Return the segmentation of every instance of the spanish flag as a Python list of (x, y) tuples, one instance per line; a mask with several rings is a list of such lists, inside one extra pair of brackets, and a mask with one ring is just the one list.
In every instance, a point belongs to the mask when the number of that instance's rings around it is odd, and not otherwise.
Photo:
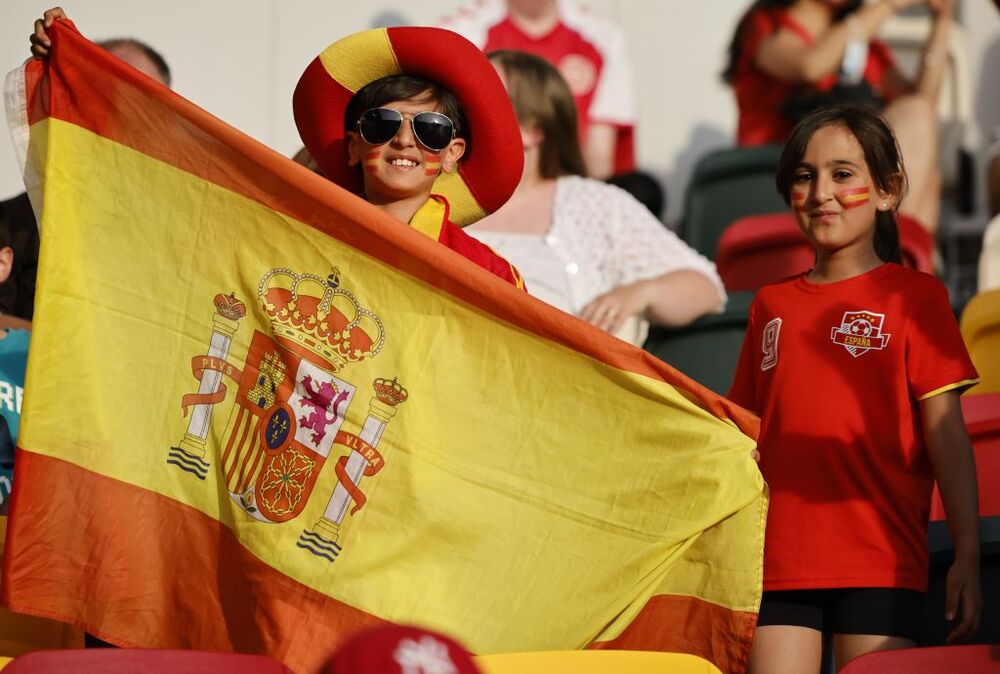
[(766, 490), (752, 457), (757, 420), (646, 354), (538, 301), (242, 134), (84, 40), (67, 21), (55, 23), (51, 58), (29, 63), (8, 78), (28, 130), (25, 178), (41, 216), (42, 242), (37, 302), (2, 581), (2, 603), (16, 611), (67, 621), (121, 646), (226, 650), (269, 654), (298, 671), (313, 671), (354, 629), (382, 623), (416, 623), (454, 635), (476, 653), (598, 648), (676, 651), (698, 654), (727, 672), (744, 669), (760, 598)]

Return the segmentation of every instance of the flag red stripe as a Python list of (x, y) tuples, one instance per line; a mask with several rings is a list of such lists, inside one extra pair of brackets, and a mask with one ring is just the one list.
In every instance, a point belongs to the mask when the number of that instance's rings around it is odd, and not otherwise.
[[(650, 644), (656, 644), (655, 650), (691, 653), (712, 662), (723, 672), (742, 672), (746, 669), (753, 632), (757, 618), (757, 613), (736, 611), (693, 597), (672, 595), (653, 596), (620, 637), (610, 641), (593, 644), (594, 649), (651, 650)], [(732, 639), (733, 634), (744, 635), (741, 639)]]
[[(316, 671), (331, 651), (356, 630), (385, 623), (382, 619), (313, 590), (271, 567), (244, 548), (229, 528), (202, 512), (160, 494), (86, 470), (66, 461), (18, 449), (12, 508), (17, 514), (8, 523), (7, 549), (0, 600), (13, 610), (68, 622), (120, 646), (232, 651), (272, 655), (297, 671)], [(593, 645), (598, 648), (692, 652), (712, 661), (724, 671), (740, 671), (745, 663), (756, 614), (733, 611), (690, 596), (654, 596), (618, 639)], [(106, 514), (129, 512), (128, 528)], [(746, 634), (745, 640), (730, 643), (727, 635)], [(268, 618), (261, 621), (258, 612), (268, 606)], [(154, 536), (166, 526), (171, 536)], [(175, 630), (177, 624), (189, 624), (190, 629)], [(288, 554), (310, 554), (297, 548)]]
[[(60, 86), (52, 88), (50, 115), (85, 128), (260, 203), (273, 210), (306, 223), (352, 247), (541, 338), (560, 343), (610, 366), (663, 380), (685, 390), (687, 396), (716, 416), (733, 419), (746, 434), (756, 437), (759, 423), (755, 417), (641, 350), (551, 308), (540, 301), (526, 300), (523, 293), (410, 228), (402, 227), (383, 212), (372, 208), (359, 199), (225, 124), (89, 42), (63, 22), (56, 22), (51, 31), (53, 46), (50, 68), (58, 74)], [(234, 236), (252, 236), (251, 232), (234, 231)], [(63, 81), (72, 87), (72, 96), (64, 89)]]
[[(276, 571), (244, 548), (230, 529), (200, 511), (159, 494), (87, 470), (68, 462), (18, 449), (13, 506), (17, 516), (9, 519), (7, 553), (0, 599), (10, 609), (69, 622), (120, 646), (216, 650), (271, 654), (297, 671), (315, 671), (346, 636), (366, 626), (385, 624), (383, 620), (324, 595)], [(129, 513), (127, 528), (108, 513)], [(262, 621), (258, 612), (266, 605), (269, 619)], [(294, 547), (288, 554), (311, 554)], [(190, 625), (189, 629), (176, 630), (178, 624)], [(167, 527), (170, 536), (157, 535)]]
[(242, 424), (246, 422), (245, 415), (249, 414), (242, 405), (237, 405), (238, 408), (236, 420), (233, 425), (233, 431), (230, 435), (222, 456), (222, 464), (225, 471), (226, 484), (233, 484), (233, 479), (238, 461), (239, 457), (239, 452), (233, 453), (233, 449)]

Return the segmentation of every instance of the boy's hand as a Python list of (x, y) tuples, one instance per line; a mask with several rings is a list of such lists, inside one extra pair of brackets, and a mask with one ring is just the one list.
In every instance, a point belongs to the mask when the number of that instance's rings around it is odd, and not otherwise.
[(968, 638), (978, 630), (980, 620), (982, 600), (980, 589), (979, 566), (979, 555), (960, 556), (956, 553), (956, 558), (947, 575), (946, 584), (945, 618), (949, 621), (954, 621), (961, 605), (962, 621), (951, 630), (946, 640), (947, 644), (957, 643)]
[(30, 49), (32, 56), (39, 58), (45, 57), (50, 53), (51, 41), (48, 35), (47, 30), (56, 19), (63, 19), (67, 18), (65, 13), (59, 6), (45, 11), (42, 19), (39, 19), (34, 22), (34, 32), (28, 37), (32, 45)]

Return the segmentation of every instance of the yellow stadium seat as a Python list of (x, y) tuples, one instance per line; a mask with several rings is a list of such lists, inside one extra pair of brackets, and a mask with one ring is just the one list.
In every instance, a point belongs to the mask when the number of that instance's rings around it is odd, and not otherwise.
[(1000, 288), (979, 293), (970, 300), (963, 311), (961, 319), (961, 332), (981, 379), (980, 383), (969, 390), (976, 394), (1000, 392)]
[(478, 656), (475, 661), (485, 674), (604, 674), (624, 672), (631, 674), (720, 674), (720, 670), (704, 659), (690, 654), (629, 651), (596, 650), (592, 651), (564, 651), (500, 654)]

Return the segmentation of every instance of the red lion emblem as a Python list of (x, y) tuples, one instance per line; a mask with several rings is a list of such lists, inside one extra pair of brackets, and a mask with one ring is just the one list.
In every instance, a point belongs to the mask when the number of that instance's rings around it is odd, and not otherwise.
[[(312, 439), (315, 444), (319, 444), (325, 436), (327, 427), (339, 420), (339, 408), (349, 395), (347, 391), (338, 392), (337, 387), (329, 382), (322, 382), (317, 389), (308, 374), (302, 381), (307, 397), (300, 400), (299, 405), (311, 407), (312, 411), (308, 417), (304, 416), (300, 417), (299, 424), (303, 427), (313, 429)], [(326, 410), (330, 408), (331, 401), (333, 401), (332, 416), (327, 418)]]

